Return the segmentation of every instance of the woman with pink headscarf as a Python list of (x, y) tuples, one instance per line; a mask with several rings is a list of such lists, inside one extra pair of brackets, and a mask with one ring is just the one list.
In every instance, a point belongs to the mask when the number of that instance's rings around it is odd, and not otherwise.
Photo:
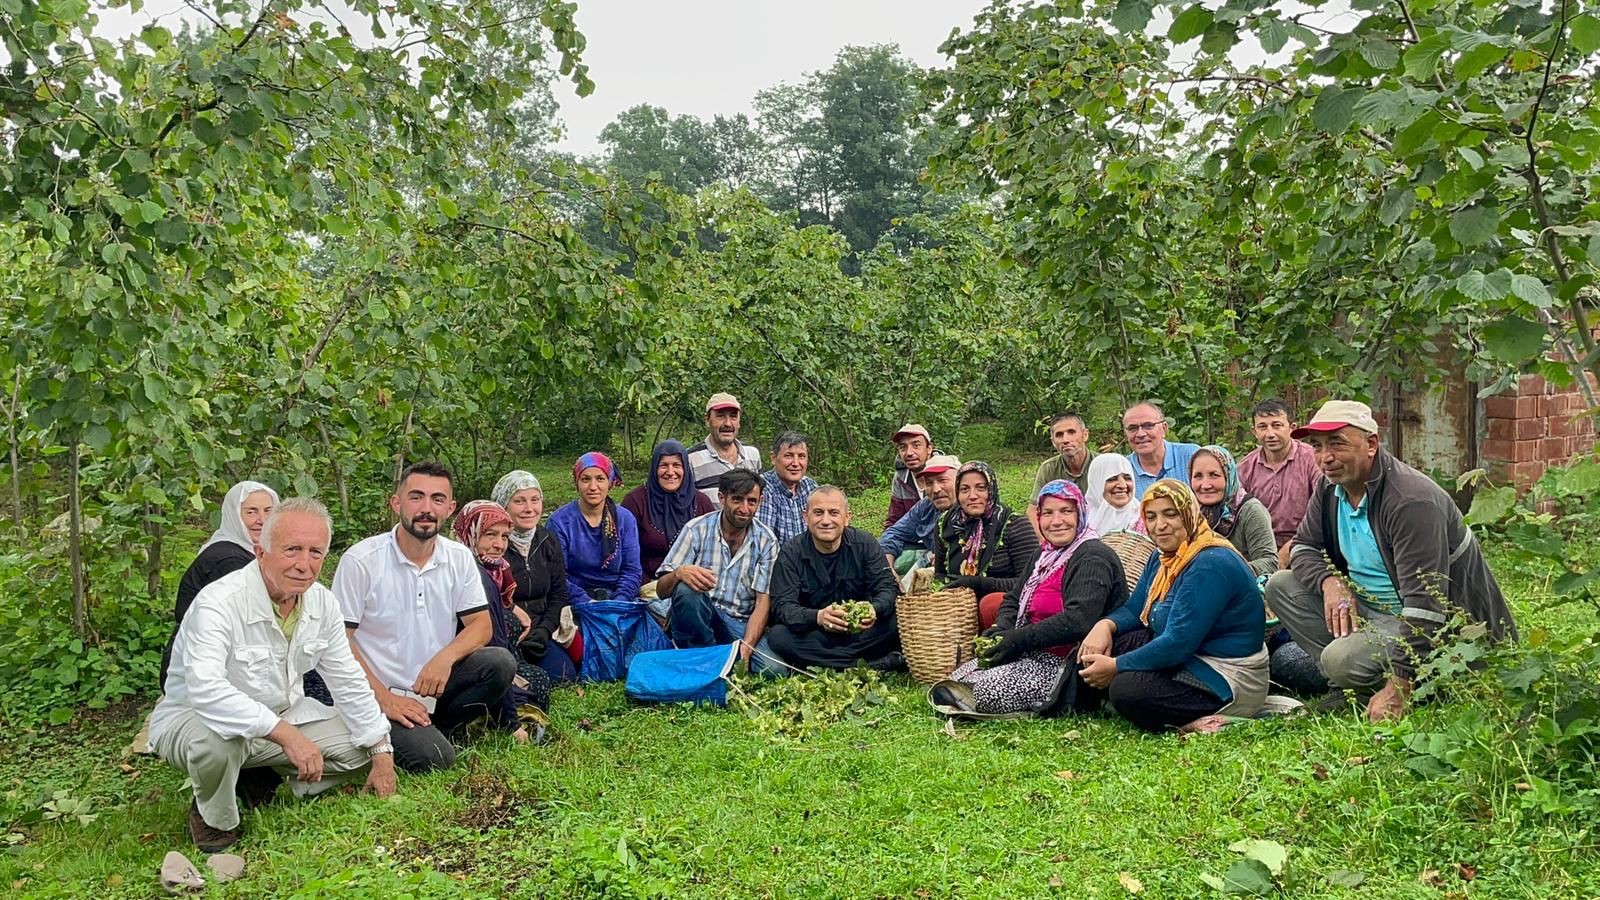
[(612, 487), (622, 483), (614, 463), (602, 452), (588, 452), (574, 463), (573, 472), (578, 498), (557, 510), (550, 518), (548, 527), (556, 535), (563, 550), (571, 605), (577, 606), (596, 600), (638, 601), (642, 578), (637, 521), (632, 513), (609, 497)]

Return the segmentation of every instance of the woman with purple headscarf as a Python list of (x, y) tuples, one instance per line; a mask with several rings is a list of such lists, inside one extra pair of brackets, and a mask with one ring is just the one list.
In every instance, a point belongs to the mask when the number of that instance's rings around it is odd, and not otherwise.
[(590, 452), (582, 455), (572, 469), (579, 497), (553, 513), (547, 526), (556, 536), (563, 551), (570, 602), (575, 606), (598, 600), (637, 601), (642, 580), (637, 523), (633, 514), (609, 497), (611, 487), (622, 483), (616, 467), (604, 453)]
[(993, 715), (1046, 714), (1069, 704), (1062, 691), (1074, 683), (1070, 677), (1079, 643), (1098, 620), (1127, 600), (1126, 578), (1116, 553), (1099, 541), (1088, 523), (1083, 493), (1071, 481), (1057, 480), (1044, 485), (1036, 500), (1043, 543), (1024, 571), (1028, 574), (1019, 587), (1007, 592), (996, 622), (983, 636), (996, 641), (931, 689), (933, 704), (948, 711)]

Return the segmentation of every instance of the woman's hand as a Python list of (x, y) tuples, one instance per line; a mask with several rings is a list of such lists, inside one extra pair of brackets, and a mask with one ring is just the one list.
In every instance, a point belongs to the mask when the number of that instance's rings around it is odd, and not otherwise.
[(1086, 683), (1097, 689), (1105, 689), (1110, 683), (1118, 671), (1117, 664), (1114, 658), (1107, 655), (1097, 654), (1080, 654), (1080, 661), (1081, 666), (1080, 673)]
[(986, 668), (998, 666), (1011, 662), (1020, 657), (1024, 653), (1023, 642), (1018, 630), (1003, 631), (996, 635), (999, 639), (999, 643), (993, 645), (980, 655), (981, 665)]
[(1093, 626), (1080, 645), (1080, 660), (1091, 655), (1109, 655), (1114, 635), (1112, 626), (1109, 620), (1102, 619)]
[(526, 638), (532, 628), (532, 624), (531, 619), (527, 612), (519, 606), (513, 605), (512, 610), (515, 617), (522, 627), (517, 639), (518, 642)]

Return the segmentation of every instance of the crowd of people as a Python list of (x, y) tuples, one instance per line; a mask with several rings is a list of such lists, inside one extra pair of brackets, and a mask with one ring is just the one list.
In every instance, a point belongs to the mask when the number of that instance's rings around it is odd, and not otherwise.
[(469, 724), (483, 720), (523, 741), (539, 741), (553, 684), (621, 678), (634, 652), (733, 644), (752, 672), (774, 676), (814, 667), (905, 669), (895, 603), (913, 575), (928, 568), (943, 589), (971, 589), (982, 630), (981, 649), (928, 691), (937, 710), (976, 718), (1108, 711), (1145, 730), (1212, 730), (1235, 718), (1258, 715), (1274, 687), (1331, 709), (1358, 699), (1373, 722), (1404, 715), (1422, 661), (1453, 621), (1480, 622), (1493, 638), (1515, 637), (1513, 618), (1457, 505), (1435, 482), (1385, 451), (1370, 409), (1359, 401), (1329, 400), (1302, 426), (1282, 401), (1264, 400), (1251, 411), (1256, 447), (1238, 462), (1227, 448), (1167, 440), (1168, 422), (1157, 402), (1138, 402), (1121, 417), (1130, 454), (1096, 451), (1083, 416), (1065, 412), (1050, 424), (1055, 454), (1043, 463), (1022, 510), (1004, 501), (994, 468), (939, 451), (927, 427), (909, 423), (892, 436), (896, 452), (886, 530), (879, 537), (853, 526), (847, 493), (809, 477), (809, 438), (791, 430), (778, 434), (763, 472), (761, 450), (740, 440), (742, 407), (733, 395), (718, 392), (705, 403), (706, 439), (690, 447), (672, 439), (655, 446), (644, 482), (615, 502), (619, 470), (603, 452), (584, 453), (571, 468), (577, 498), (544, 518), (543, 487), (531, 472), (514, 470), (458, 511), (451, 471), (431, 461), (404, 468), (388, 503), (399, 524), (348, 547), (326, 588), (319, 581), (333, 533), (328, 511), (313, 497), (282, 498), (260, 481), (235, 484), (223, 499), (220, 525), (181, 579), (175, 612), (178, 625), (162, 662), (162, 696), (149, 721), (150, 750), (187, 774), (194, 788), (188, 828), (200, 849), (215, 853), (240, 839), (240, 809), (268, 801), (285, 781), (302, 796), (357, 778), (381, 796), (395, 791), (397, 774), (450, 767)]

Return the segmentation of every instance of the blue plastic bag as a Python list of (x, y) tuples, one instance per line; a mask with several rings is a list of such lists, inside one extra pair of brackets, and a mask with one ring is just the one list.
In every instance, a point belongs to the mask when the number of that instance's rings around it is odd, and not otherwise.
[(731, 670), (737, 657), (738, 643), (697, 648), (665, 650), (641, 653), (632, 660), (627, 674), (626, 695), (636, 701), (660, 703), (709, 703), (719, 706), (726, 705), (726, 677)]
[(671, 648), (672, 644), (664, 631), (649, 614), (644, 603), (634, 601), (605, 600), (573, 605), (572, 609), (583, 639), (583, 655), (579, 677), (585, 681), (616, 681), (624, 678), (634, 657), (640, 653)]

